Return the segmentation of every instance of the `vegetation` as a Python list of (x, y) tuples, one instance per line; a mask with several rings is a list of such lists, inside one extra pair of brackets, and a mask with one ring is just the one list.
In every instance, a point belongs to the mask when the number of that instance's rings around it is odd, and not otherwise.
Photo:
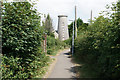
[[(42, 33), (41, 29), (39, 25), (40, 25), (40, 17), (37, 12), (36, 9), (33, 8), (33, 4), (31, 4), (28, 2), (20, 2), (18, 3), (3, 3), (3, 7), (2, 14), (3, 20), (2, 25), (3, 23), (2, 32), (3, 32), (2, 37), (2, 55), (3, 53), (2, 62), (2, 78), (31, 78), (35, 76), (39, 73), (41, 73), (41, 75), (44, 71), (43, 68), (47, 65), (47, 61), (50, 59), (44, 54), (42, 54), (40, 49), (41, 43), (42, 37), (41, 39)], [(40, 72), (37, 71), (39, 70)]]
[[(94, 20), (92, 24), (91, 24), (85, 29), (83, 29), (79, 30), (79, 35), (75, 41), (75, 53), (74, 57), (79, 63), (83, 64), (82, 68), (79, 67), (79, 70), (85, 69), (84, 70), (83, 74), (87, 74), (87, 76), (83, 75), (83, 76), (81, 74), (81, 77), (91, 77), (106, 78), (114, 78), (118, 79), (120, 78), (119, 73), (120, 75), (120, 32), (120, 1), (119, 1), (116, 3), (112, 4), (112, 7), (108, 6), (107, 7), (107, 8), (111, 8), (112, 12), (111, 14), (109, 10), (106, 14), (103, 15), (103, 14)], [(109, 17), (104, 17), (107, 15)]]
[(52, 21), (52, 20), (49, 14), (48, 14), (43, 25), (48, 35), (51, 35), (52, 33), (53, 28)]
[[(87, 28), (88, 24), (89, 23), (84, 23), (82, 19), (78, 18), (77, 21), (77, 25), (78, 33), (79, 35), (79, 31), (80, 31)], [(68, 24), (69, 34), (71, 38), (72, 36), (73, 31), (72, 33), (73, 30), (73, 21), (69, 26)], [(74, 22), (74, 27), (75, 25), (75, 20)]]
[(67, 45), (69, 48), (72, 44), (72, 37), (70, 37), (70, 38), (64, 41)]
[[(23, 78), (25, 79), (30, 78), (30, 79), (35, 77), (38, 75), (42, 76), (45, 72), (45, 67), (48, 66), (48, 63), (50, 59), (43, 51), (43, 35), (45, 31), (48, 35), (47, 36), (47, 54), (51, 55), (55, 55), (56, 54), (54, 51), (68, 47), (67, 45), (71, 45), (72, 38), (72, 28), (73, 24), (72, 22), (69, 26), (70, 39), (67, 40), (63, 42), (58, 40), (53, 37), (55, 36), (51, 33), (52, 25), (52, 19), (51, 19), (49, 14), (48, 14), (44, 24), (43, 26), (40, 26), (40, 18), (39, 14), (35, 8), (34, 7), (34, 3), (24, 2), (13, 3), (9, 3), (5, 2), (7, 3), (3, 3), (2, 14), (2, 19), (3, 17), (2, 24), (2, 68), (1, 66), (2, 72), (2, 78)], [(106, 14), (102, 15), (97, 18), (89, 25), (87, 23), (83, 23), (83, 22), (80, 18), (77, 20), (78, 32), (78, 36), (75, 40), (75, 53), (74, 57), (78, 62), (83, 64), (82, 68), (85, 70), (89, 71), (89, 73), (87, 77), (114, 78), (120, 78), (119, 73), (120, 75), (120, 22), (120, 0), (116, 3), (112, 4), (112, 8), (111, 6), (112, 13), (111, 14), (109, 10)], [(85, 75), (81, 77), (86, 77)], [(109, 6), (106, 7), (109, 8)], [(109, 17), (104, 17), (107, 16)]]
[(56, 51), (60, 50), (58, 49), (63, 49), (69, 47), (67, 43), (66, 45), (66, 43), (54, 38), (55, 37), (48, 36), (47, 39), (47, 53), (50, 55), (56, 55)]
[[(2, 14), (2, 19), (3, 17), (2, 24), (2, 78), (33, 78), (38, 75), (42, 76), (45, 72), (45, 68), (48, 64), (49, 60), (49, 58), (43, 51), (42, 45), (43, 43), (43, 39), (44, 27), (40, 26), (40, 18), (39, 14), (35, 8), (34, 7), (34, 3), (24, 2), (13, 3), (9, 3), (5, 2), (7, 3), (3, 3)], [(48, 36), (47, 40), (48, 46), (47, 45), (48, 53), (50, 48), (53, 52), (57, 47), (58, 48), (62, 48), (62, 46), (65, 46), (64, 43), (54, 39), (53, 35), (52, 34)], [(53, 50), (51, 49), (55, 49)]]

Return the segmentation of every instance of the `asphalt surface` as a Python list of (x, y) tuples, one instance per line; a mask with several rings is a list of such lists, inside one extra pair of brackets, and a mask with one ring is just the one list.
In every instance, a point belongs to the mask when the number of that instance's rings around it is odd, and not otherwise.
[(49, 78), (75, 78), (76, 76), (75, 70), (74, 69), (74, 65), (71, 61), (70, 54), (67, 52), (71, 51), (69, 50), (70, 49), (66, 50), (61, 53), (57, 56), (57, 61), (51, 73), (48, 77)]

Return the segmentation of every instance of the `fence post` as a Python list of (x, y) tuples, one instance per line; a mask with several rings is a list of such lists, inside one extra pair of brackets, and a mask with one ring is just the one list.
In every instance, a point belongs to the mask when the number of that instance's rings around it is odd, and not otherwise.
[(44, 43), (43, 47), (44, 45), (44, 52), (47, 53), (47, 34), (45, 32), (44, 37), (43, 45)]

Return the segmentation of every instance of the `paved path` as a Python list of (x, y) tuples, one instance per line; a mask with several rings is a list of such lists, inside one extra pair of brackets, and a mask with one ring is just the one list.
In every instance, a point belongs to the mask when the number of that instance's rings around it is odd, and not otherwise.
[(53, 69), (51, 73), (48, 78), (75, 78), (76, 75), (74, 69), (74, 65), (71, 61), (71, 59), (69, 53), (67, 53), (71, 50), (67, 49), (69, 50), (66, 50), (61, 53), (57, 56), (57, 61), (54, 68)]

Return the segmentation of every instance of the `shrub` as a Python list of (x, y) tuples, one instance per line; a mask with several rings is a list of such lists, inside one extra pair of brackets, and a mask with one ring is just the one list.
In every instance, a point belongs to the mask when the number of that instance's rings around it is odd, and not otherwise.
[(72, 44), (72, 37), (68, 38), (70, 39), (64, 41), (67, 45), (71, 46)]
[(59, 49), (62, 49), (67, 47), (68, 46), (65, 42), (58, 40), (60, 39), (55, 39), (54, 37), (48, 36), (47, 37), (47, 53), (51, 55), (54, 55), (56, 53), (53, 53)]
[(37, 75), (38, 68), (42, 70), (40, 71), (41, 73), (43, 69), (48, 63), (47, 64), (48, 58), (43, 54), (42, 54), (38, 48), (39, 47), (41, 47), (41, 43), (42, 39), (41, 37), (42, 33), (42, 29), (40, 26), (40, 17), (37, 12), (36, 9), (33, 8), (33, 4), (28, 2), (10, 3), (6, 3), (8, 2), (4, 3), (3, 2), (3, 7), (2, 14), (3, 12), (2, 33), (3, 31), (2, 38), (2, 50), (3, 58), (2, 62), (3, 68), (2, 66), (3, 76), (2, 74), (3, 79), (6, 78), (31, 78)]
[(120, 37), (119, 35), (120, 35), (119, 31), (120, 31), (118, 20), (119, 21), (118, 17), (119, 17), (118, 13), (119, 13), (119, 2), (120, 4), (119, 0), (116, 4), (112, 4), (115, 5), (111, 8), (118, 10), (118, 12), (117, 11), (114, 13), (110, 14), (111, 16), (111, 18), (105, 18), (104, 16), (100, 16), (97, 18), (95, 20), (91, 25), (89, 25), (85, 31), (81, 31), (81, 32), (75, 41), (75, 57), (79, 59), (82, 62), (90, 66), (94, 67), (93, 71), (94, 73), (97, 69), (97, 77), (112, 78), (120, 78), (119, 76), (120, 72), (120, 50), (119, 52), (120, 46), (118, 41)]

